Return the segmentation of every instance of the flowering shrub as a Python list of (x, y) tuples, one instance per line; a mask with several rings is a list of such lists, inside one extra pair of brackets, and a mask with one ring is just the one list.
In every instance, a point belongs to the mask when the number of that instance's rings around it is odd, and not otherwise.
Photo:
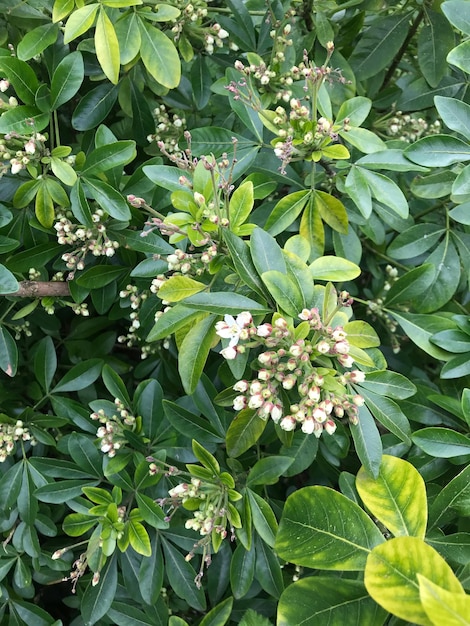
[(440, 625), (468, 618), (468, 503), (470, 399), (468, 159), (467, 41), (470, 12), (467, 2), (271, 2), (232, 0), (216, 4), (199, 1), (102, 0), (98, 3), (63, 0), (8, 1), (0, 19), (0, 365), (4, 385), (0, 385), (0, 624), (249, 625), (321, 624), (327, 611), (332, 622), (354, 626), (408, 623)]

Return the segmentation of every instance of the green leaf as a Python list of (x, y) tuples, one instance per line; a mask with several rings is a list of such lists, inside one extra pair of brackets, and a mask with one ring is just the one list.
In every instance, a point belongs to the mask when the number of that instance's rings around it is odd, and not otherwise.
[(236, 599), (239, 599), (246, 595), (252, 584), (254, 578), (255, 568), (255, 550), (253, 544), (250, 550), (246, 550), (240, 543), (236, 548), (233, 554), (230, 565), (230, 577), (232, 593)]
[(117, 141), (112, 144), (98, 147), (87, 157), (86, 163), (81, 172), (82, 177), (91, 175), (95, 176), (100, 173), (108, 171), (116, 167), (125, 165), (131, 162), (136, 157), (136, 151), (135, 142), (131, 140)]
[(183, 407), (173, 402), (167, 400), (163, 400), (163, 406), (165, 414), (171, 424), (177, 431), (190, 438), (205, 443), (221, 443), (222, 439), (213, 428), (209, 421), (194, 414)]
[(72, 500), (82, 495), (82, 488), (88, 486), (96, 486), (99, 481), (85, 481), (81, 479), (68, 479), (52, 483), (47, 484), (38, 488), (34, 493), (34, 495), (39, 501), (54, 504), (62, 504), (67, 501)]
[(449, 239), (449, 233), (446, 233), (446, 237), (426, 260), (428, 264), (434, 265), (435, 271), (432, 283), (424, 294), (421, 295), (415, 303), (415, 308), (421, 313), (430, 313), (435, 311), (440, 308), (451, 299), (459, 285), (460, 275), (460, 259), (453, 241)]
[(128, 222), (132, 216), (128, 205), (120, 193), (107, 183), (94, 178), (89, 178), (83, 179), (87, 191), (108, 214), (118, 220)]
[(34, 373), (43, 390), (47, 393), (57, 368), (57, 359), (54, 344), (52, 339), (50, 336), (46, 336), (38, 343), (34, 358)]
[(236, 315), (244, 311), (249, 311), (253, 314), (264, 313), (269, 313), (270, 309), (243, 295), (231, 292), (213, 292), (209, 293), (200, 293), (190, 297), (184, 301), (184, 306), (202, 311), (223, 315), (227, 314)]
[(467, 73), (470, 71), (470, 66), (468, 57), (470, 50), (470, 41), (465, 41), (459, 45), (451, 50), (447, 56), (447, 63), (451, 64), (457, 67)]
[(362, 168), (354, 166), (350, 169), (345, 181), (345, 189), (363, 216), (366, 220), (372, 214), (372, 197), (370, 189)]
[(278, 307), (284, 311), (290, 316), (296, 318), (306, 305), (303, 295), (298, 285), (290, 276), (275, 270), (263, 272), (261, 277)]
[(98, 517), (81, 513), (72, 513), (65, 517), (62, 527), (64, 531), (68, 536), (75, 537), (79, 537), (87, 532), (99, 522)]
[(79, 8), (72, 13), (66, 23), (64, 33), (64, 44), (70, 43), (74, 39), (85, 33), (90, 28), (91, 28), (95, 20), (96, 13), (100, 5), (97, 3), (93, 3)]
[(457, 515), (457, 509), (459, 502), (464, 501), (470, 497), (470, 465), (469, 465), (453, 478), (437, 495), (433, 500), (429, 508), (429, 530), (436, 527), (441, 527), (453, 520)]
[(142, 559), (138, 576), (140, 592), (145, 603), (149, 605), (154, 605), (159, 597), (163, 582), (164, 570), (163, 556), (157, 532), (154, 532), (151, 542), (151, 555)]
[(116, 102), (118, 94), (118, 87), (107, 83), (103, 83), (90, 91), (83, 96), (72, 114), (72, 125), (75, 130), (82, 131), (89, 130), (99, 125), (108, 115)]
[(43, 113), (37, 108), (33, 106), (22, 106), (20, 105), (3, 113), (0, 117), (0, 134), (13, 133), (29, 135), (34, 131), (41, 131), (49, 124), (49, 113)]
[(146, 338), (148, 342), (156, 341), (164, 338), (176, 332), (180, 329), (189, 324), (200, 315), (197, 311), (182, 304), (177, 304), (164, 313), (156, 322)]
[(330, 281), (337, 282), (345, 282), (358, 277), (361, 272), (360, 268), (354, 263), (344, 258), (332, 256), (323, 256), (314, 260), (310, 265), (310, 271), (314, 280)]
[(286, 230), (294, 221), (299, 215), (305, 206), (311, 194), (310, 190), (302, 190), (287, 195), (281, 198), (274, 207), (265, 224), (265, 230), (269, 232), (273, 237)]
[(87, 435), (80, 433), (74, 432), (69, 435), (68, 443), (69, 453), (71, 457), (82, 470), (87, 472), (92, 476), (102, 478), (102, 456), (91, 440)]
[(120, 56), (120, 61), (121, 65), (125, 65), (131, 62), (136, 57), (139, 52), (141, 43), (141, 37), (139, 27), (139, 19), (137, 14), (133, 12), (125, 14), (119, 19), (115, 25), (115, 32), (118, 40)]
[(229, 206), (229, 212), (230, 228), (233, 232), (237, 232), (238, 228), (245, 222), (253, 209), (254, 201), (254, 196), (253, 183), (249, 182), (243, 182), (233, 193), (230, 199)]
[(453, 327), (453, 323), (447, 318), (441, 317), (437, 315), (431, 315), (403, 313), (399, 313), (395, 311), (389, 311), (390, 315), (398, 322), (408, 337), (420, 348), (435, 358), (443, 360), (447, 360), (451, 357), (449, 353), (431, 343), (430, 338), (436, 333)]
[(436, 224), (423, 224), (425, 223), (412, 226), (404, 232), (397, 235), (388, 248), (387, 253), (395, 259), (408, 259), (418, 256), (433, 247), (439, 240), (446, 231)]
[(163, 283), (158, 292), (160, 298), (169, 302), (177, 302), (202, 291), (207, 289), (207, 285), (191, 278), (187, 276), (183, 276), (173, 275), (168, 280)]
[(416, 392), (416, 386), (404, 376), (395, 372), (384, 370), (380, 370), (367, 373), (365, 381), (361, 383), (361, 387), (380, 395), (402, 400), (414, 395)]
[[(8, 376), (13, 377), (16, 375), (18, 362), (18, 351), (16, 343), (8, 330), (4, 327), (0, 325), (0, 367)], [(0, 279), (2, 274), (0, 265)]]
[(411, 428), (408, 419), (397, 404), (393, 400), (371, 392), (365, 392), (361, 389), (363, 395), (367, 406), (369, 410), (377, 421), (381, 423), (384, 427), (396, 436), (407, 445), (411, 446), (410, 434), (411, 436)]
[(444, 458), (451, 458), (460, 456), (470, 454), (470, 439), (464, 435), (448, 428), (434, 427), (428, 427), (420, 430), (412, 435), (413, 442), (427, 454), (435, 457)]
[(81, 614), (86, 624), (93, 625), (108, 613), (116, 593), (118, 579), (117, 562), (117, 558), (115, 553), (106, 563), (100, 573), (100, 578), (98, 584), (94, 587), (90, 582), (83, 595), (81, 602)]
[(361, 348), (380, 347), (380, 340), (374, 329), (368, 323), (361, 320), (354, 320), (343, 325), (344, 330), (347, 334), (348, 343), (356, 347)]
[(196, 586), (194, 581), (196, 576), (196, 573), (192, 566), (187, 562), (182, 554), (166, 540), (162, 538), (162, 542), (165, 558), (165, 568), (171, 588), (177, 596), (183, 599), (188, 603), (190, 607), (199, 611), (204, 611), (206, 607), (206, 602), (203, 589)]
[(414, 162), (424, 166), (435, 167), (445, 167), (457, 163), (470, 160), (470, 145), (454, 136), (441, 134), (443, 135), (431, 135), (418, 140), (405, 149), (405, 156)]
[(260, 418), (254, 410), (246, 408), (239, 412), (232, 421), (227, 431), (226, 438), (227, 453), (231, 457), (238, 457), (256, 443), (261, 436), (266, 426), (266, 421)]
[(0, 294), (11, 294), (16, 292), (19, 290), (20, 286), (18, 282), (10, 270), (8, 270), (5, 266), (0, 264)]
[(176, 49), (172, 41), (161, 31), (142, 19), (139, 24), (141, 36), (141, 45), (140, 52), (143, 63), (150, 75), (159, 83), (168, 89), (172, 89), (178, 86), (181, 76), (181, 67), (179, 57)]
[(448, 53), (454, 46), (454, 32), (447, 19), (442, 14), (432, 10), (426, 9), (427, 22), (420, 30), (418, 37), (418, 61), (420, 69), (424, 77), (431, 87), (436, 87), (444, 76), (447, 70), (447, 64), (446, 57)]
[(426, 531), (427, 519), (427, 509), (426, 490), (423, 478), (415, 468), (408, 462), (392, 456), (384, 455), (380, 467), (378, 477), (374, 479), (361, 467), (356, 480), (356, 486), (362, 500), (369, 511), (396, 536), (408, 535), (423, 539)]
[(374, 477), (378, 476), (382, 454), (382, 445), (379, 432), (375, 423), (373, 417), (367, 407), (363, 406), (359, 408), (359, 424), (351, 426), (351, 432), (354, 442), (357, 454), (362, 463), (368, 472)]
[(265, 272), (273, 270), (286, 274), (286, 266), (281, 249), (274, 238), (264, 230), (260, 228), (256, 228), (251, 235), (250, 246), (251, 256), (257, 272), (261, 275)]
[(448, 360), (444, 365), (441, 371), (440, 375), (442, 379), (446, 379), (457, 378), (465, 376), (470, 373), (470, 367), (469, 352), (456, 356)]
[(372, 170), (377, 170), (385, 169), (391, 171), (403, 171), (401, 172), (415, 171), (426, 172), (428, 169), (414, 164), (404, 157), (402, 149), (387, 149), (380, 152), (376, 152), (362, 157), (355, 162), (356, 165), (360, 165)]
[(405, 196), (398, 185), (391, 179), (381, 174), (362, 168), (362, 174), (366, 180), (372, 194), (378, 201), (388, 207), (401, 218), (407, 218), (409, 212), (408, 203)]
[[(18, 58), (11, 56), (0, 56), (0, 71), (9, 81), (12, 85), (19, 99), (27, 105), (35, 105), (35, 93), (39, 86), (39, 81), (33, 69), (26, 63)], [(26, 111), (28, 107), (17, 107), (8, 111), (11, 113), (19, 108)], [(1, 119), (3, 120), (6, 114), (2, 114)], [(30, 126), (29, 133), (33, 132)], [(3, 130), (0, 132), (9, 132)], [(29, 116), (26, 113), (25, 117)]]
[(447, 626), (469, 626), (470, 622), (468, 618), (470, 614), (470, 595), (447, 591), (440, 586), (433, 583), (424, 576), (418, 574), (419, 590), (420, 600), (425, 611), (432, 624), (436, 626), (443, 624)]
[(232, 612), (233, 598), (229, 597), (222, 601), (205, 615), (201, 622), (199, 626), (224, 626), (227, 622)]
[(292, 624), (302, 624), (302, 626), (317, 626), (327, 617), (329, 626), (361, 626), (362, 624), (370, 626), (382, 626), (387, 614), (370, 598), (362, 582), (343, 578), (340, 581), (331, 577), (312, 576), (300, 580), (289, 586), (280, 597), (277, 616), (277, 626), (292, 626)]
[(81, 87), (84, 77), (84, 66), (82, 54), (78, 50), (65, 56), (54, 71), (51, 84), (51, 110), (55, 110), (73, 98)]
[(101, 8), (98, 14), (94, 39), (96, 55), (99, 62), (104, 73), (111, 83), (117, 84), (119, 77), (120, 61), (119, 44), (113, 24), (103, 8)]
[[(435, 534), (426, 537), (426, 542), (439, 552), (446, 560), (463, 565), (467, 565), (470, 560), (470, 533), (455, 533), (448, 535), (440, 535), (436, 536)], [(460, 513), (456, 507), (455, 514), (457, 515)]]
[(215, 315), (209, 315), (197, 323), (186, 335), (180, 347), (180, 358), (178, 362), (178, 369), (185, 392), (190, 395), (194, 392), (202, 374), (210, 350), (216, 336), (215, 325)]
[(16, 463), (7, 469), (0, 480), (0, 494), (3, 510), (6, 512), (15, 505), (22, 485), (23, 471), (23, 463)]
[(335, 120), (336, 125), (348, 118), (349, 120), (348, 124), (357, 127), (361, 125), (366, 119), (371, 109), (372, 102), (369, 98), (358, 96), (349, 99), (342, 103)]
[(57, 24), (48, 23), (39, 26), (25, 33), (18, 45), (16, 51), (19, 60), (26, 61), (42, 53), (45, 49), (56, 41), (59, 28)]
[(220, 473), (220, 466), (215, 457), (211, 454), (202, 446), (194, 439), (192, 442), (192, 447), (193, 453), (202, 465), (206, 468), (211, 471), (214, 477), (218, 476)]
[(103, 363), (101, 359), (96, 358), (94, 359), (89, 359), (73, 366), (63, 377), (56, 386), (52, 389), (52, 393), (62, 393), (72, 391), (77, 391), (85, 388), (92, 384), (100, 375)]
[(295, 564), (317, 569), (355, 571), (362, 571), (372, 548), (383, 542), (384, 538), (367, 514), (356, 504), (341, 494), (329, 488), (321, 486), (304, 487), (288, 496), (283, 512), (275, 545), (276, 551), (280, 557)]
[(107, 265), (97, 265), (85, 270), (76, 280), (77, 284), (82, 287), (90, 289), (98, 289), (108, 285), (122, 276), (127, 269), (119, 266)]
[(53, 7), (53, 11), (52, 18), (54, 23), (64, 19), (73, 10), (75, 5), (74, 0), (55, 0)]
[(444, 14), (451, 24), (455, 26), (459, 30), (466, 34), (470, 34), (470, 17), (468, 14), (468, 5), (466, 4), (466, 0), (449, 0), (442, 3), (441, 8)]
[(401, 12), (394, 15), (380, 16), (373, 21), (370, 26), (364, 33), (349, 59), (350, 64), (358, 81), (374, 76), (391, 63), (404, 41), (408, 33), (410, 13)]
[[(118, 602), (114, 601), (107, 614), (107, 615), (116, 626), (155, 626), (156, 622), (154, 616), (149, 616), (142, 611), (129, 604), (122, 602)], [(108, 4), (109, 0), (105, 0), (107, 1), (102, 3)]]
[(418, 574), (424, 575), (436, 584), (449, 591), (463, 594), (463, 588), (449, 566), (434, 550), (420, 539), (413, 537), (399, 537), (390, 540), (376, 547), (370, 554), (367, 559), (364, 582), (367, 590), (374, 600), (388, 611), (407, 621), (424, 626), (432, 626), (422, 606), (419, 595)]
[(229, 230), (225, 229), (223, 232), (223, 236), (228, 248), (235, 270), (238, 274), (244, 283), (259, 295), (265, 296), (265, 289), (259, 277), (251, 257), (248, 245), (244, 241)]
[(280, 450), (280, 454), (284, 456), (289, 456), (293, 459), (293, 463), (283, 474), (288, 477), (295, 476), (311, 466), (317, 454), (319, 445), (318, 440), (319, 439), (307, 437), (299, 429), (293, 433), (293, 437), (291, 442), (289, 442), (290, 445), (284, 444)]
[(432, 264), (427, 263), (409, 271), (393, 283), (390, 289), (387, 293), (385, 302), (387, 306), (400, 304), (414, 299), (430, 288), (434, 281), (435, 275), (435, 269)]
[(269, 485), (277, 483), (281, 475), (285, 473), (288, 468), (292, 465), (294, 459), (292, 457), (282, 456), (274, 456), (259, 459), (253, 466), (249, 472), (246, 481), (246, 485), (250, 487), (254, 485)]

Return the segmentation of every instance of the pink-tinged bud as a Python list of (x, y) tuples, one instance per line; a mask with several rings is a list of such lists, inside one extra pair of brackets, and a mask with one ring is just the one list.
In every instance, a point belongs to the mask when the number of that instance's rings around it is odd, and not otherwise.
[(247, 404), (247, 399), (243, 396), (237, 396), (233, 401), (233, 409), (237, 411), (239, 411), (245, 408)]
[(273, 352), (263, 352), (258, 357), (258, 361), (262, 364), (269, 365), (273, 362), (272, 361), (274, 354)]
[(352, 400), (354, 404), (358, 407), (360, 407), (364, 405), (364, 399), (361, 395), (357, 394), (353, 396)]
[(313, 412), (313, 417), (318, 423), (322, 423), (326, 421), (327, 417), (326, 413), (323, 409), (318, 407)]
[(349, 377), (350, 382), (355, 383), (361, 383), (365, 381), (366, 376), (364, 372), (357, 370), (355, 370), (350, 372)]
[(318, 402), (320, 399), (321, 395), (321, 391), (318, 387), (314, 386), (316, 387), (312, 387), (309, 389), (307, 394), (309, 399), (314, 402)]
[(286, 376), (282, 382), (282, 387), (287, 390), (291, 389), (295, 386), (296, 382), (296, 377), (290, 374)]
[(252, 409), (257, 409), (261, 407), (264, 403), (264, 399), (262, 395), (263, 394), (258, 393), (258, 394), (251, 396), (251, 397), (248, 402), (248, 407)]
[(269, 336), (271, 334), (272, 330), (272, 325), (268, 323), (266, 323), (257, 327), (256, 332), (257, 336), (264, 338)]
[(340, 364), (347, 368), (352, 367), (352, 366), (354, 362), (353, 358), (349, 355), (345, 354), (340, 354), (337, 360), (341, 363)]
[(357, 408), (354, 412), (350, 410), (348, 414), (350, 423), (354, 425), (357, 425), (359, 422), (359, 418), (357, 412)]
[(263, 388), (263, 385), (258, 381), (253, 381), (250, 386), (250, 394), (253, 395), (257, 394), (262, 392)]
[(331, 414), (332, 411), (334, 406), (332, 401), (328, 399), (323, 402), (322, 401), (322, 406), (327, 414), (327, 415)]
[(295, 344), (293, 344), (289, 349), (289, 353), (294, 357), (300, 357), (303, 352), (303, 346), (302, 346), (297, 343)]
[(316, 346), (316, 350), (322, 354), (327, 354), (330, 350), (330, 346), (328, 342), (324, 340), (321, 340)]
[(275, 322), (275, 324), (276, 328), (284, 330), (288, 328), (288, 326), (287, 321), (283, 318), (278, 318)]
[(301, 426), (301, 430), (306, 434), (311, 434), (314, 432), (315, 428), (315, 423), (313, 419), (309, 418), (306, 418), (308, 419), (305, 419)]
[(265, 402), (259, 409), (258, 412), (258, 416), (262, 418), (262, 419), (266, 419), (270, 414), (273, 407), (273, 403), (268, 401), (269, 402)]
[(189, 487), (187, 483), (182, 483), (175, 486), (175, 487), (168, 491), (170, 497), (179, 497), (185, 495), (187, 492)]
[(279, 404), (275, 404), (271, 410), (271, 417), (276, 424), (281, 418), (282, 416), (282, 408)]
[(193, 195), (195, 203), (199, 206), (200, 206), (204, 205), (206, 201), (204, 196), (200, 193), (198, 192), (194, 192), (194, 195)]
[(248, 381), (244, 380), (240, 380), (233, 386), (233, 390), (244, 393), (248, 390), (249, 386), (249, 385)]
[(334, 413), (337, 417), (341, 417), (340, 418), (344, 416), (344, 410), (342, 406), (338, 405), (337, 404), (334, 408)]
[(350, 347), (348, 342), (344, 340), (343, 340), (336, 342), (334, 346), (334, 351), (339, 354), (348, 354), (349, 352)]
[(347, 335), (347, 334), (341, 326), (337, 326), (333, 331), (331, 335), (335, 342), (336, 341), (340, 341), (346, 339)]
[(291, 431), (295, 430), (297, 423), (295, 419), (290, 415), (283, 417), (280, 423), (280, 428), (286, 431)]
[(66, 551), (66, 549), (59, 549), (54, 552), (51, 557), (53, 559), (51, 560), (56, 560), (62, 557), (62, 556)]
[(304, 308), (298, 316), (300, 320), (309, 321), (311, 318), (312, 320), (312, 311), (308, 309)]
[(228, 360), (232, 360), (236, 358), (237, 354), (237, 350), (236, 347), (230, 347), (230, 346), (220, 351), (220, 353), (224, 358)]
[(314, 384), (317, 386), (322, 387), (324, 383), (324, 377), (318, 374), (315, 374), (313, 380)]
[(241, 327), (245, 327), (251, 324), (252, 322), (252, 314), (247, 311), (243, 311), (245, 312), (242, 312), (238, 315), (236, 320), (237, 324)]
[(337, 427), (334, 421), (332, 420), (327, 420), (323, 426), (326, 431), (329, 435), (331, 435), (335, 432)]
[(264, 369), (260, 369), (258, 372), (258, 379), (264, 381), (268, 381), (271, 377), (272, 375), (270, 370)]
[(100, 578), (100, 574), (99, 572), (95, 572), (93, 576), (91, 584), (93, 585), (91, 586), (96, 586), (99, 582)]

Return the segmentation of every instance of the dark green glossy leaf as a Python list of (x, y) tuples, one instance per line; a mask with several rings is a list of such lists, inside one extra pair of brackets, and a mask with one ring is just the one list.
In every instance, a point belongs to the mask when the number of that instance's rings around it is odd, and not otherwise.
[(79, 131), (84, 131), (89, 130), (99, 125), (109, 114), (117, 99), (118, 94), (118, 90), (117, 86), (110, 83), (103, 83), (90, 91), (82, 97), (72, 115), (72, 124), (73, 128)]
[(242, 409), (236, 416), (231, 423), (227, 431), (226, 439), (227, 451), (230, 457), (235, 457), (239, 456), (257, 442), (261, 436), (266, 426), (266, 421), (260, 418), (253, 409)]
[(60, 62), (53, 75), (51, 85), (51, 109), (55, 110), (73, 98), (81, 87), (84, 77), (84, 65), (82, 56), (80, 52), (76, 51), (69, 54)]
[(117, 587), (118, 578), (117, 563), (117, 558), (114, 554), (106, 563), (100, 573), (100, 579), (96, 586), (89, 584), (84, 593), (81, 603), (81, 613), (86, 624), (93, 625), (105, 615), (109, 610), (114, 599)]
[(253, 581), (255, 572), (255, 549), (253, 544), (250, 550), (246, 550), (242, 545), (238, 545), (233, 554), (230, 566), (230, 577), (232, 592), (235, 598), (238, 599), (246, 595)]
[(196, 572), (189, 562), (187, 562), (182, 554), (166, 540), (162, 539), (163, 548), (165, 559), (165, 567), (169, 582), (172, 589), (179, 597), (184, 599), (193, 608), (199, 611), (204, 611), (206, 607), (206, 602), (204, 593), (202, 589), (197, 587), (195, 583)]
[(195, 439), (201, 443), (220, 443), (221, 439), (208, 421), (192, 413), (183, 407), (173, 402), (167, 400), (163, 400), (163, 407), (166, 416), (174, 428), (186, 436)]
[(426, 453), (432, 456), (443, 458), (451, 458), (463, 455), (470, 455), (470, 439), (464, 435), (448, 428), (431, 427), (422, 429), (412, 435), (413, 442)]
[(89, 359), (74, 366), (69, 370), (52, 390), (52, 393), (75, 391), (83, 389), (89, 386), (97, 379), (101, 372), (103, 361), (100, 359)]
[(54, 344), (51, 337), (46, 336), (39, 342), (34, 359), (34, 373), (43, 390), (48, 392), (54, 375), (57, 368), (57, 359)]
[(12, 377), (16, 375), (18, 363), (18, 350), (15, 341), (8, 330), (2, 326), (0, 329), (0, 367), (8, 376)]
[(373, 417), (367, 407), (363, 406), (359, 408), (359, 424), (351, 426), (351, 432), (358, 457), (368, 472), (375, 477), (378, 475), (382, 453), (382, 445), (379, 433)]

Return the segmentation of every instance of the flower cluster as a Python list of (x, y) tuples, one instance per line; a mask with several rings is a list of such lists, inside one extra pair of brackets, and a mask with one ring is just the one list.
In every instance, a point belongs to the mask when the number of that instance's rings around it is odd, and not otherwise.
[(156, 128), (156, 132), (148, 136), (147, 139), (150, 142), (162, 142), (167, 152), (171, 153), (175, 151), (179, 151), (178, 143), (183, 135), (186, 124), (186, 119), (181, 115), (177, 113), (170, 114), (164, 105), (162, 104), (154, 109), (154, 113)]
[(375, 126), (379, 129), (383, 128), (385, 137), (392, 137), (408, 143), (412, 143), (424, 136), (441, 133), (441, 123), (438, 119), (429, 124), (425, 119), (408, 114), (405, 114), (401, 111), (396, 111), (392, 117), (387, 117), (381, 124), (380, 120)]
[(130, 409), (125, 406), (119, 398), (115, 398), (114, 403), (116, 408), (116, 412), (107, 411), (100, 409), (89, 416), (94, 420), (104, 424), (97, 429), (97, 437), (101, 440), (100, 445), (101, 451), (106, 454), (111, 458), (115, 456), (117, 451), (125, 445), (127, 440), (124, 435), (124, 430), (134, 430), (136, 426), (136, 418), (132, 413)]
[(15, 443), (19, 441), (26, 442), (33, 446), (37, 443), (35, 439), (24, 425), (22, 421), (18, 420), (15, 424), (0, 423), (0, 462), (4, 462), (8, 456), (14, 452), (15, 448)]
[(358, 407), (364, 403), (362, 396), (351, 391), (350, 384), (364, 382), (365, 374), (360, 370), (345, 371), (353, 366), (347, 334), (340, 325), (334, 328), (323, 324), (317, 308), (301, 311), (299, 317), (302, 321), (304, 338), (295, 338), (295, 331), (283, 317), (278, 316), (272, 324), (266, 323), (256, 326), (249, 311), (239, 314), (236, 319), (229, 315), (216, 324), (216, 333), (229, 343), (220, 353), (227, 359), (233, 359), (248, 347), (262, 347), (256, 362), (257, 378), (253, 380), (240, 380), (232, 387), (238, 393), (233, 402), (234, 410), (253, 409), (261, 419), (270, 418), (284, 430), (291, 431), (299, 425), (304, 433), (320, 436), (324, 430), (329, 434), (335, 433), (336, 427), (335, 419), (348, 418), (353, 425), (358, 423)]
[[(168, 491), (168, 497), (160, 499), (156, 502), (166, 510), (166, 520), (170, 521), (174, 514), (181, 508), (191, 511), (191, 516), (185, 522), (185, 527), (198, 533), (202, 537), (194, 545), (192, 550), (186, 555), (186, 560), (190, 561), (195, 555), (195, 550), (202, 549), (201, 567), (195, 581), (199, 588), (204, 566), (210, 566), (212, 552), (217, 551), (221, 543), (228, 535), (228, 530), (232, 541), (235, 537), (235, 528), (241, 528), (241, 519), (232, 502), (240, 499), (241, 495), (233, 488), (235, 484), (233, 478), (226, 471), (216, 475), (203, 468), (196, 466), (202, 475), (207, 474), (207, 479), (187, 475), (188, 481), (179, 483)], [(150, 463), (148, 472), (153, 475), (161, 470), (160, 464)], [(183, 473), (170, 466), (166, 476)]]
[(74, 223), (64, 216), (60, 217), (59, 221), (55, 223), (54, 227), (56, 231), (58, 243), (62, 245), (69, 245), (75, 248), (72, 252), (63, 254), (62, 259), (66, 264), (67, 269), (71, 270), (67, 278), (72, 279), (76, 270), (83, 270), (85, 266), (85, 257), (90, 252), (94, 257), (102, 256), (113, 257), (119, 245), (118, 242), (110, 239), (107, 235), (104, 222), (105, 212), (101, 209), (97, 209), (92, 215), (93, 227), (89, 227)]
[[(13, 174), (17, 174), (29, 165), (36, 165), (47, 154), (47, 150), (45, 146), (46, 138), (42, 133), (34, 133), (30, 136), (22, 135), (13, 131), (4, 135), (0, 140), (0, 177), (9, 171)], [(10, 106), (16, 106), (14, 102), (15, 98), (10, 98)], [(6, 108), (4, 104), (0, 108)], [(4, 101), (0, 100), (0, 103)]]

